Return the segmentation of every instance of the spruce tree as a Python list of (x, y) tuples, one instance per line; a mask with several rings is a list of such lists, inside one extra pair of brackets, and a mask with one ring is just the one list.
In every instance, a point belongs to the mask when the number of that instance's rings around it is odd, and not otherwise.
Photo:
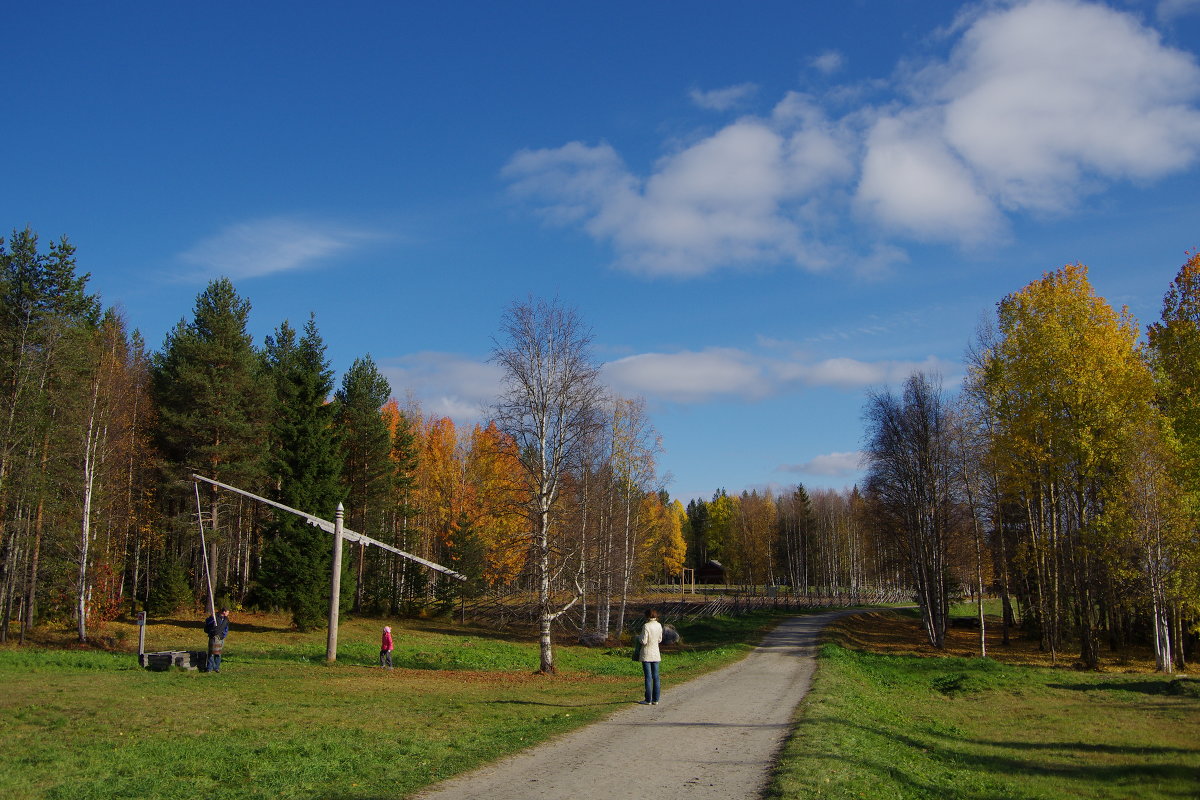
[(197, 298), (191, 322), (181, 320), (166, 338), (162, 351), (154, 357), (154, 389), (158, 410), (157, 441), (176, 478), (183, 478), (191, 470), (202, 470), (206, 476), (245, 488), (260, 485), (264, 472), (265, 414), (270, 395), (263, 385), (261, 360), (247, 331), (251, 303), (241, 298), (228, 278), (215, 279)]
[[(314, 318), (310, 316), (302, 337), (297, 341), (294, 329), (285, 321), (274, 336), (268, 338), (266, 351), (267, 365), (276, 393), (272, 431), (271, 469), (277, 499), (283, 504), (330, 520), (345, 495), (340, 481), (343, 464), (334, 438), (332, 405), (327, 402), (333, 387), (332, 374)], [(320, 626), (328, 609), (331, 544), (329, 535), (294, 516), (279, 514), (270, 531), (270, 541), (263, 555), (260, 582), (268, 599), (291, 610), (294, 623), (302, 630)], [(343, 579), (343, 591), (353, 584)]]
[[(393, 464), (390, 458), (391, 433), (380, 411), (390, 396), (390, 386), (369, 355), (356, 360), (344, 376), (341, 387), (335, 395), (334, 420), (338, 440), (344, 459), (343, 481), (347, 497), (346, 524), (353, 529), (374, 537), (382, 536), (387, 496), (392, 483)], [(367, 572), (380, 572), (383, 557), (379, 551), (358, 547), (356, 551), (356, 591), (354, 595), (354, 609), (362, 608)], [(365, 562), (370, 557), (372, 570)]]
[[(174, 520), (175, 536), (190, 548), (198, 547), (194, 515), (196, 511), (193, 489), (186, 481), (192, 472), (251, 491), (261, 492), (265, 475), (266, 424), (271, 395), (263, 376), (262, 360), (247, 330), (251, 303), (239, 296), (231, 281), (225, 278), (212, 281), (197, 297), (191, 322), (182, 319), (166, 337), (162, 350), (153, 357), (152, 387), (157, 413), (155, 440), (164, 459), (164, 490), (160, 499), (166, 517)], [(230, 495), (206, 484), (202, 494), (212, 569), (218, 570), (217, 557), (231, 554), (237, 546), (251, 547), (253, 515), (230, 513)]]

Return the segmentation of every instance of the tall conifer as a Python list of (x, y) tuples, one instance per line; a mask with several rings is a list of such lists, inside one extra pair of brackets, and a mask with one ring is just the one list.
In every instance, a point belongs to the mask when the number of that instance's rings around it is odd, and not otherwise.
[[(272, 470), (277, 499), (286, 505), (330, 520), (345, 495), (341, 484), (342, 460), (334, 439), (333, 407), (328, 401), (333, 387), (332, 374), (314, 317), (310, 317), (298, 342), (294, 330), (285, 321), (267, 343), (267, 363), (276, 393), (272, 432)], [(301, 630), (320, 626), (328, 607), (331, 542), (328, 534), (290, 515), (280, 516), (271, 529), (271, 540), (263, 556), (260, 580), (270, 599), (290, 609), (295, 623)]]

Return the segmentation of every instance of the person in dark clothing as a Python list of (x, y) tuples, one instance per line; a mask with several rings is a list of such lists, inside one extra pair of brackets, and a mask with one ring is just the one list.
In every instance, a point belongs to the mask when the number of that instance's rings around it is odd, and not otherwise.
[(214, 615), (207, 617), (204, 627), (209, 638), (208, 643), (208, 657), (205, 671), (212, 672), (220, 672), (223, 644), (229, 630), (228, 611), (224, 606)]

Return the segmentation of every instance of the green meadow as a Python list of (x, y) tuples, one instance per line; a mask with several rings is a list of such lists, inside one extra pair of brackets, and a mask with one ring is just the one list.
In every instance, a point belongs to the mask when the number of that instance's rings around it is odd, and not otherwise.
[(1080, 672), (1065, 666), (1054, 668), (1005, 663), (988, 659), (886, 653), (830, 642), (823, 645), (812, 690), (800, 708), (796, 729), (782, 756), (768, 798), (923, 798), (943, 800), (1058, 800), (1062, 798), (1171, 799), (1200, 797), (1200, 679), (1140, 672)]
[[(591, 648), (559, 644), (557, 676), (536, 675), (537, 649), (531, 637), (431, 619), (392, 623), (396, 638), (393, 671), (376, 667), (379, 620), (344, 621), (337, 664), (326, 664), (324, 634), (290, 632), (283, 617), (238, 616), (221, 674), (142, 671), (129, 651), (72, 648), (47, 640), (52, 646), (0, 647), (0, 798), (148, 798), (185, 793), (217, 798), (403, 798), (434, 782), (574, 729), (629, 704), (640, 696), (640, 672), (624, 648)], [(1176, 798), (1200, 796), (1200, 680), (1112, 671), (1093, 673), (980, 659), (884, 652), (882, 644), (862, 644), (882, 626), (873, 616), (849, 619), (822, 648), (812, 691), (798, 714), (796, 728), (777, 765), (769, 798), (946, 798), (966, 800), (1049, 798)], [(764, 612), (739, 618), (706, 619), (678, 625), (686, 641), (665, 660), (663, 678), (666, 688), (741, 658), (782, 615)], [(148, 649), (192, 649), (204, 643), (197, 620), (171, 620), (149, 625)], [(136, 629), (114, 624), (105, 632), (112, 647), (130, 647)]]
[[(538, 653), (532, 637), (461, 626), (442, 619), (392, 623), (396, 641), (393, 671), (377, 667), (379, 620), (354, 620), (341, 624), (338, 662), (326, 665), (324, 633), (292, 633), (282, 618), (237, 615), (220, 674), (138, 669), (134, 653), (52, 648), (0, 648), (0, 790), (3, 798), (146, 798), (179, 795), (250, 798), (399, 798), (438, 780), (524, 748), (626, 706), (641, 697), (641, 672), (625, 648), (556, 647), (558, 675), (537, 676)], [(665, 688), (742, 657), (778, 617), (761, 614), (734, 619), (708, 619), (678, 625), (686, 643), (670, 653), (662, 673)], [(179, 620), (148, 625), (147, 650), (200, 649), (205, 641), (198, 622)], [(113, 625), (106, 635), (120, 646), (136, 642), (135, 628)]]

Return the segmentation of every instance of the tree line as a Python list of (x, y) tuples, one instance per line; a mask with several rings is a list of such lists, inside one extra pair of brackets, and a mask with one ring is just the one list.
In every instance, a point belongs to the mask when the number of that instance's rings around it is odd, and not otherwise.
[(1097, 668), (1102, 650), (1150, 644), (1162, 672), (1184, 667), (1200, 632), (1200, 253), (1191, 253), (1165, 294), (1160, 320), (1143, 330), (1127, 309), (1115, 309), (1095, 293), (1083, 265), (1066, 265), (1002, 299), (967, 350), (967, 376), (960, 391), (946, 391), (939, 376), (916, 371), (896, 390), (885, 386), (869, 392), (863, 411), (865, 481), (849, 489), (809, 491), (803, 486), (725, 493), (688, 503), (684, 528), (690, 567), (719, 561), (728, 580), (754, 592), (773, 584), (803, 594), (857, 601), (904, 597), (916, 601), (930, 645), (944, 648), (951, 603), (968, 595), (978, 600), (979, 651), (986, 656), (985, 596), (1000, 598), (1002, 639), (1006, 644), (1016, 625), (1055, 658), (1072, 650), (1083, 667)]
[[(683, 507), (662, 488), (655, 461), (660, 447), (642, 402), (604, 393), (582, 338), (573, 342), (586, 380), (582, 395), (569, 397), (561, 427), (572, 445), (552, 444), (553, 483), (530, 484), (548, 462), (521, 425), (520, 398), (498, 403), (495, 419), (464, 429), (392, 397), (392, 387), (369, 355), (361, 356), (336, 383), (313, 315), (298, 329), (285, 319), (259, 346), (248, 332), (251, 305), (226, 278), (212, 281), (197, 297), (193, 308), (152, 351), (116, 310), (103, 308), (66, 237), (43, 247), (28, 228), (0, 241), (0, 389), (5, 399), (0, 439), (0, 638), (21, 640), (40, 622), (73, 620), (82, 642), (106, 621), (138, 609), (164, 615), (199, 605), (210, 578), (219, 602), (232, 606), (287, 609), (300, 629), (322, 625), (328, 608), (331, 550), (328, 534), (234, 493), (190, 480), (193, 472), (328, 519), (343, 502), (347, 527), (468, 576), (468, 584), (447, 583), (411, 561), (375, 548), (355, 548), (344, 561), (342, 604), (361, 613), (404, 614), (480, 595), (542, 594), (546, 609), (566, 587), (585, 628), (607, 634), (624, 623), (625, 601), (641, 584), (677, 574), (684, 558)], [(496, 357), (522, 340), (512, 320), (574, 313), (532, 299), (509, 310)]]
[(1197, 503), (1200, 498), (1200, 254), (1191, 254), (1164, 296), (1161, 319), (1143, 331), (1127, 309), (1113, 309), (1091, 286), (1086, 268), (1076, 263), (1051, 272), (999, 301), (995, 318), (982, 326), (968, 352), (966, 381), (959, 397), (949, 397), (937, 376), (914, 373), (897, 393), (885, 389), (871, 393), (865, 410), (867, 474), (864, 490), (874, 527), (900, 544), (931, 645), (943, 646), (953, 587), (968, 584), (1001, 596), (1005, 642), (1011, 626), (1019, 623), (1053, 656), (1072, 649), (1083, 667), (1097, 668), (1102, 648), (1150, 643), (1161, 671), (1183, 667), (1200, 627), (1200, 532)]
[(1019, 624), (1053, 654), (1077, 646), (1082, 664), (1096, 666), (1102, 644), (1153, 643), (1162, 670), (1181, 665), (1196, 633), (1200, 572), (1196, 500), (1200, 495), (1200, 256), (1191, 255), (1164, 298), (1162, 319), (1142, 333), (1133, 317), (1096, 296), (1081, 265), (1065, 266), (1003, 299), (970, 348), (963, 391), (948, 395), (935, 375), (913, 374), (898, 391), (873, 390), (864, 407), (866, 480), (847, 490), (788, 487), (715, 494), (684, 504), (670, 497), (657, 464), (662, 447), (641, 399), (616, 397), (601, 385), (587, 327), (572, 309), (532, 297), (504, 310), (491, 355), (505, 377), (490, 417), (467, 430), (397, 399), (372, 357), (364, 354), (336, 381), (313, 315), (298, 329), (285, 319), (258, 345), (247, 331), (251, 306), (227, 279), (213, 280), (155, 351), (93, 293), (66, 237), (41, 250), (37, 235), (25, 229), (0, 242), (0, 389), (6, 401), (0, 428), (0, 639), (23, 638), (40, 621), (74, 621), (81, 641), (105, 621), (137, 609), (163, 615), (199, 605), (209, 578), (223, 604), (288, 610), (299, 628), (322, 625), (328, 607), (330, 544), (326, 533), (235, 494), (189, 480), (195, 472), (327, 519), (344, 502), (347, 527), (468, 576), (460, 586), (390, 552), (354, 546), (343, 563), (343, 605), (360, 613), (403, 615), (468, 599), (477, 604), (532, 605), (542, 643), (542, 670), (552, 671), (554, 626), (602, 641), (624, 628), (630, 600), (646, 586), (680, 582), (682, 570), (719, 562), (723, 581), (753, 591), (775, 590), (847, 601), (916, 597), (931, 645), (944, 645), (950, 602), (962, 593), (1002, 598), (1004, 635)]

